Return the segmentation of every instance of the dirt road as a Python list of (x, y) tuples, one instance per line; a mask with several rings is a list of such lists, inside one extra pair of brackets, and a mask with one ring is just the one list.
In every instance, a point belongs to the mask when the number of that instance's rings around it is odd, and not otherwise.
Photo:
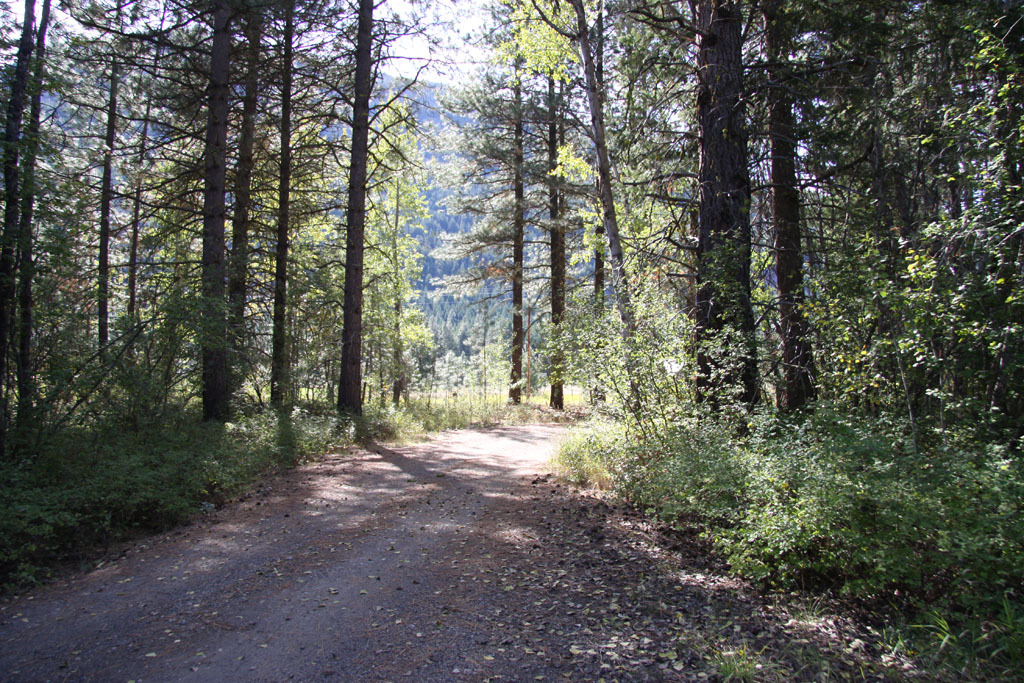
[(717, 572), (697, 543), (665, 539), (638, 517), (562, 487), (545, 472), (559, 427), (531, 426), (449, 432), (421, 445), (343, 452), (277, 477), (252, 495), (184, 528), (132, 546), (124, 555), (85, 574), (0, 604), (0, 679), (13, 681), (558, 680), (707, 680), (748, 668), (753, 680), (815, 678), (824, 673), (882, 672), (872, 651), (847, 624), (833, 618), (800, 621), (777, 605), (765, 604), (740, 583)]

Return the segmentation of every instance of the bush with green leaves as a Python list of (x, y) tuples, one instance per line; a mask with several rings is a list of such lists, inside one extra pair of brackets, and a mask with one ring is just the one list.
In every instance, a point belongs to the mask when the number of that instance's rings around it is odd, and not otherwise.
[(857, 596), (875, 596), (898, 590), (930, 603), (940, 599), (963, 609), (995, 612), (1005, 593), (1019, 587), (1024, 576), (1024, 523), (1014, 511), (1024, 502), (1024, 469), (1003, 449), (950, 439), (923, 450), (913, 450), (907, 428), (885, 432), (877, 421), (855, 418), (822, 408), (804, 420), (762, 419), (741, 446), (746, 464), (746, 507), (740, 522), (717, 535), (715, 540), (737, 570), (756, 578), (787, 585), (812, 581), (840, 587), (843, 592)]
[[(577, 428), (563, 444), (556, 462), (572, 481), (601, 484), (612, 489), (639, 508), (681, 528), (701, 528), (737, 572), (768, 586), (830, 588), (855, 598), (891, 600), (895, 595), (904, 595), (904, 606), (939, 607), (956, 623), (993, 624), (1004, 611), (1004, 600), (1018, 601), (1024, 576), (1024, 467), (1007, 447), (979, 446), (974, 440), (947, 432), (943, 438), (933, 437), (915, 452), (908, 427), (897, 420), (866, 419), (820, 405), (814, 413), (782, 418), (766, 412), (754, 415), (741, 430), (734, 420), (718, 420), (703, 412), (661, 426), (650, 438), (620, 423), (596, 423)], [(1020, 633), (1009, 626), (984, 632), (994, 634)]]
[(218, 504), (238, 493), (269, 469), (290, 465), (326, 452), (332, 443), (351, 440), (352, 432), (333, 415), (319, 415), (296, 409), (284, 414), (268, 411), (240, 417), (232, 423), (197, 423), (190, 414), (177, 421), (131, 426), (113, 420), (64, 430), (52, 436), (33, 457), (8, 461), (0, 467), (0, 495), (6, 503), (0, 510), (0, 585), (20, 584), (40, 578), (40, 570), (54, 561), (84, 556), (128, 533), (168, 528), (202, 511), (204, 502)]
[(596, 416), (587, 423), (574, 428), (560, 445), (554, 464), (559, 474), (576, 485), (586, 485), (604, 489), (609, 489), (616, 485), (624, 474), (626, 464), (633, 459), (628, 433), (620, 423)]

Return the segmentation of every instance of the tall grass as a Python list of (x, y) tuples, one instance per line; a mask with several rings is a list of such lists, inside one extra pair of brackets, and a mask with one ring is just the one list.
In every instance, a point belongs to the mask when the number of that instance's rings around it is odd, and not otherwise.
[[(396, 406), (375, 404), (367, 406), (364, 412), (365, 432), (375, 438), (403, 441), (418, 438), (433, 432), (479, 426), (557, 421), (562, 422), (569, 421), (575, 413), (561, 413), (547, 408), (547, 396), (536, 394), (526, 397), (521, 405), (509, 404), (506, 395), (495, 392), (483, 395), (479, 392), (437, 393), (432, 395), (418, 394)], [(583, 401), (582, 394), (576, 394), (573, 405), (566, 399), (567, 408), (574, 405), (577, 412), (582, 409)]]

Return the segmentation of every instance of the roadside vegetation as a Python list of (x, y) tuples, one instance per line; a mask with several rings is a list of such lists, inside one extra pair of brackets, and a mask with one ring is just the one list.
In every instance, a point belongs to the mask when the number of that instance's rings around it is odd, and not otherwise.
[(780, 417), (761, 410), (739, 422), (697, 411), (675, 417), (671, 424), (650, 424), (642, 431), (628, 420), (596, 416), (573, 429), (555, 458), (559, 474), (579, 485), (601, 488), (680, 532), (700, 534), (734, 571), (770, 592), (800, 591), (804, 595), (827, 594), (873, 616), (880, 642), (942, 679), (1009, 680), (1019, 676), (1024, 665), (1024, 614), (1019, 597), (1024, 575), (1024, 520), (1019, 513), (1024, 496), (1024, 473), (1006, 450), (952, 435), (919, 442), (917, 452), (909, 451), (909, 425), (896, 420), (883, 429), (877, 419), (856, 416), (821, 403), (812, 414)]
[[(0, 583), (12, 585), (41, 580), (47, 567), (138, 532), (165, 528), (228, 500), (267, 472), (367, 439), (406, 439), (442, 428), (573, 414), (573, 405), (595, 404), (595, 416), (564, 445), (559, 466), (575, 482), (606, 488), (667, 526), (700, 532), (735, 572), (770, 590), (819, 592), (868, 606), (896, 624), (884, 637), (893, 649), (932, 663), (936, 677), (1021, 678), (1024, 668), (1024, 5), (1002, 0), (690, 0), (497, 0), (492, 3), (395, 3), (352, 0), (65, 2), (26, 0), (19, 15), (0, 5), (0, 102), (4, 111), (0, 316)], [(410, 43), (473, 62), (473, 72), (451, 73)], [(722, 659), (722, 677), (755, 678), (749, 669)]]
[(327, 406), (311, 404), (286, 412), (249, 410), (224, 423), (199, 421), (186, 409), (174, 419), (162, 418), (131, 423), (111, 418), (63, 430), (38, 444), (34, 457), (0, 465), (0, 586), (3, 591), (27, 587), (45, 580), (54, 571), (86, 565), (117, 542), (177, 526), (222, 506), (278, 470), (317, 459), (330, 452), (376, 441), (399, 442), (416, 440), (441, 430), (500, 424), (516, 424), (566, 419), (536, 404), (510, 405), (503, 401), (480, 401), (478, 397), (414, 398), (397, 406), (373, 404), (360, 417), (340, 416)]

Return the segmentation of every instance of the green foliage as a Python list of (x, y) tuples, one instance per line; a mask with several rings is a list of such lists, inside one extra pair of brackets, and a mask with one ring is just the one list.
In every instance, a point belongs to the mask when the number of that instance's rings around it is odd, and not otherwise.
[(632, 459), (628, 435), (620, 423), (596, 417), (590, 421), (573, 429), (568, 436), (561, 444), (554, 460), (554, 465), (559, 475), (577, 485), (586, 485), (609, 490), (623, 473), (623, 466)]
[[(631, 408), (631, 418), (637, 428), (646, 433), (658, 422), (664, 423), (690, 409), (694, 398), (692, 378), (696, 369), (689, 343), (693, 322), (677, 304), (677, 293), (666, 286), (664, 272), (652, 271), (645, 286), (633, 290), (633, 306), (637, 329), (628, 346), (623, 339), (620, 319), (610, 307), (595, 305), (589, 293), (577, 292), (570, 301), (560, 338), (567, 360), (566, 381), (591, 387), (610, 402), (604, 408), (614, 413)], [(630, 397), (638, 393), (639, 404)]]
[(928, 613), (928, 622), (914, 625), (919, 636), (911, 640), (924, 656), (931, 659), (951, 677), (963, 677), (979, 680), (1008, 680), (1020, 674), (1021, 664), (1024, 660), (1024, 614), (1020, 614), (1020, 606), (1004, 596), (1002, 610), (989, 619), (965, 618), (961, 614), (954, 622), (935, 609)]
[(525, 424), (552, 419), (543, 408), (527, 403), (518, 406), (508, 403), (505, 392), (484, 397), (477, 393), (470, 391), (452, 396), (428, 398), (419, 394), (397, 406), (370, 407), (363, 417), (358, 433), (366, 434), (367, 438), (403, 441), (422, 437), (428, 434), (444, 430), (503, 424)]
[(703, 419), (688, 419), (679, 425), (660, 430), (648, 448), (638, 449), (641, 458), (626, 468), (626, 476), (621, 479), (621, 492), (639, 507), (672, 523), (686, 522), (721, 526), (731, 524), (742, 509), (744, 471), (729, 442), (721, 437), (723, 430), (731, 431), (730, 426), (719, 423), (706, 414)]
[(852, 597), (880, 600), (903, 594), (906, 605), (940, 610), (950, 615), (944, 637), (952, 648), (952, 633), (966, 633), (956, 641), (972, 650), (956, 657), (1019, 664), (1021, 619), (1012, 608), (1024, 577), (1024, 468), (1007, 447), (980, 444), (971, 437), (949, 434), (914, 451), (906, 422), (865, 419), (821, 404), (814, 413), (781, 418), (766, 412), (753, 416), (745, 427), (700, 411), (648, 431), (649, 437), (621, 425), (595, 424), (573, 432), (556, 458), (560, 469), (573, 481), (609, 487), (638, 507), (682, 528), (701, 528), (738, 573), (769, 586), (835, 588)]
[[(501, 4), (508, 17), (502, 17), (502, 21), (513, 27), (511, 38), (498, 46), (498, 57), (507, 61), (523, 60), (528, 70), (540, 74), (549, 74), (563, 81), (570, 81), (571, 73), (570, 68), (576, 66), (580, 59), (572, 44), (560, 31), (573, 31), (577, 20), (570, 3), (534, 3), (505, 1)], [(558, 28), (553, 27), (549, 21)]]
[(1024, 566), (1024, 526), (1008, 516), (1010, 501), (1024, 501), (1024, 472), (999, 449), (984, 449), (964, 459), (966, 443), (948, 443), (916, 454), (910, 448), (908, 432), (898, 424), (886, 432), (877, 422), (854, 418), (822, 408), (804, 421), (790, 422), (768, 418), (759, 420), (748, 438), (736, 442), (746, 475), (744, 482), (745, 512), (735, 527), (723, 530), (715, 539), (737, 570), (756, 578), (784, 584), (823, 580), (853, 595), (870, 596), (898, 587), (922, 597), (929, 594), (965, 605), (1000, 595), (1022, 577), (1019, 567)]
[(189, 413), (180, 419), (130, 426), (119, 420), (61, 431), (32, 458), (6, 462), (0, 469), (0, 495), (6, 503), (0, 511), (0, 585), (9, 586), (41, 578), (40, 569), (56, 560), (72, 559), (133, 532), (164, 529), (188, 519), (209, 504), (219, 505), (245, 488), (269, 469), (290, 465), (325, 452), (332, 442), (351, 439), (352, 430), (332, 416), (320, 416), (298, 410), (280, 416), (270, 411), (249, 415), (229, 424), (197, 423)]

